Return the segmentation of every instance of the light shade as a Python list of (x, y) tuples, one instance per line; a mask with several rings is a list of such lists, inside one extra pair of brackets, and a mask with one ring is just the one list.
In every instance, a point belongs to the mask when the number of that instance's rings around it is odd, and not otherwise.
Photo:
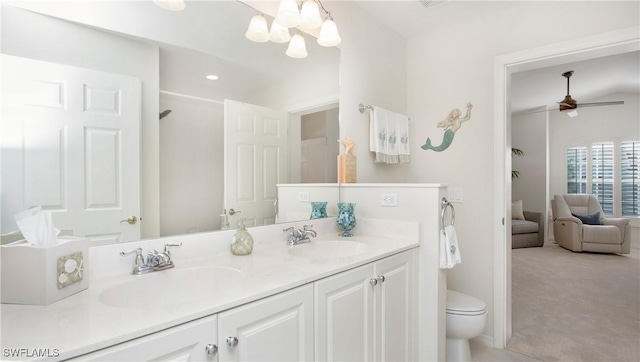
[(321, 27), (318, 38), (318, 42), (321, 46), (330, 47), (340, 44), (341, 40), (338, 32), (337, 27), (331, 16), (327, 16)]
[(270, 40), (270, 37), (268, 27), (266, 20), (262, 14), (253, 16), (251, 20), (247, 31), (245, 34), (246, 38), (255, 42), (266, 42)]
[(319, 27), (322, 25), (322, 21), (319, 10), (318, 5), (315, 0), (305, 0), (302, 5), (301, 12), (300, 10), (301, 17), (301, 21), (300, 25), (304, 28), (310, 29), (314, 29)]
[(153, 0), (154, 3), (158, 6), (162, 8), (167, 10), (178, 11), (185, 9), (186, 6), (184, 0)]
[(279, 9), (276, 18), (277, 21), (282, 25), (289, 28), (293, 27), (297, 27), (300, 23), (301, 19), (300, 12), (298, 8), (297, 0), (282, 0), (279, 6)]
[(305, 41), (302, 35), (298, 31), (291, 39), (289, 43), (288, 49), (286, 51), (286, 55), (293, 58), (303, 58), (307, 57), (308, 53), (307, 53)]
[(288, 42), (291, 38), (288, 27), (283, 26), (274, 19), (271, 25), (271, 28), (269, 33), (270, 37), (270, 40), (276, 43), (284, 43)]

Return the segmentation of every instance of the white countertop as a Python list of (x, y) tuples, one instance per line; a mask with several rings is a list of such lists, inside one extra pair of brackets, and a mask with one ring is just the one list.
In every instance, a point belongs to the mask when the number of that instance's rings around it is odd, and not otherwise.
[[(328, 260), (312, 261), (289, 254), (291, 247), (282, 241), (282, 225), (249, 229), (256, 241), (252, 255), (235, 257), (228, 249), (228, 236), (233, 231), (206, 234), (208, 239), (207, 243), (218, 243), (217, 252), (204, 254), (188, 249), (202, 244), (202, 239), (192, 243), (184, 240), (182, 248), (172, 251), (175, 268), (139, 276), (130, 275), (127, 271), (114, 274), (92, 271), (89, 288), (72, 296), (47, 306), (1, 304), (1, 343), (4, 360), (6, 348), (18, 348), (59, 350), (59, 356), (50, 360), (67, 359), (87, 353), (210, 315), (332, 275), (396, 253), (419, 246), (418, 223), (359, 219), (354, 237), (347, 239), (365, 243), (369, 246), (364, 253), (354, 256)], [(233, 268), (244, 273), (242, 281), (216, 293), (209, 293), (207, 299), (157, 307), (115, 307), (104, 304), (98, 299), (101, 293), (113, 286), (136, 279), (155, 278), (184, 269), (208, 266)], [(311, 243), (340, 239), (334, 230), (335, 226), (328, 219), (318, 230), (319, 234)], [(181, 260), (180, 249), (185, 249), (184, 255), (199, 256)], [(169, 243), (174, 242), (171, 238), (162, 238), (154, 243)], [(92, 259), (92, 270), (98, 263), (104, 270), (104, 265)], [(164, 294), (171, 290), (158, 290), (158, 299)], [(302, 227), (294, 222), (285, 226)], [(193, 288), (205, 287), (194, 282)], [(109, 255), (113, 254), (114, 247), (109, 247)], [(91, 253), (93, 259), (101, 253)]]

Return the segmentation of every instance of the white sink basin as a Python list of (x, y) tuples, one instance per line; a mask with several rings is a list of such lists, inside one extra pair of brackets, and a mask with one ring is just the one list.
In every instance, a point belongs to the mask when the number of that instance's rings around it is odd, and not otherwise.
[(243, 283), (245, 276), (243, 272), (232, 268), (222, 267), (199, 267), (201, 268), (170, 269), (137, 276), (132, 275), (131, 280), (108, 288), (99, 295), (100, 302), (110, 306), (130, 308), (143, 308), (164, 307), (213, 298), (222, 293), (238, 288), (238, 284)]
[(338, 259), (350, 257), (362, 254), (368, 251), (369, 247), (367, 244), (361, 242), (348, 240), (331, 240), (329, 241), (313, 241), (312, 242), (294, 246), (289, 250), (289, 254), (299, 257), (311, 260), (312, 261), (325, 261), (333, 259)]

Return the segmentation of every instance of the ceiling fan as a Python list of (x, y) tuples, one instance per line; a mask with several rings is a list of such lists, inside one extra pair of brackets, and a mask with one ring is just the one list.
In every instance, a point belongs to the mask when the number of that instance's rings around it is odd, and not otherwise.
[(583, 103), (579, 103), (571, 97), (570, 92), (570, 78), (574, 72), (573, 70), (562, 73), (562, 76), (567, 79), (567, 93), (565, 97), (561, 102), (557, 102), (559, 105), (559, 111), (568, 111), (575, 110), (579, 108), (598, 106), (619, 105), (624, 104), (624, 101), (613, 101), (601, 102)]

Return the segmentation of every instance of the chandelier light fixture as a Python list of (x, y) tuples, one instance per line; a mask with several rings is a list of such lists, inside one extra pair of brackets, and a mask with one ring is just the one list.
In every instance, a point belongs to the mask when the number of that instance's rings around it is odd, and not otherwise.
[(306, 49), (306, 45), (303, 37), (299, 29), (296, 34), (292, 37), (289, 43), (288, 47), (286, 51), (286, 55), (293, 58), (305, 58), (308, 54)]
[[(306, 29), (311, 30), (320, 28), (317, 41), (319, 45), (327, 47), (337, 46), (341, 41), (337, 27), (330, 13), (325, 9), (320, 0), (304, 0), (299, 4), (297, 0), (282, 0), (279, 5), (278, 12), (269, 29), (265, 17), (261, 14), (252, 17), (247, 31), (244, 35), (250, 40), (256, 42), (264, 42), (271, 41), (277, 43), (290, 43), (285, 54), (294, 58), (303, 58), (307, 56), (305, 40), (300, 29)], [(296, 32), (292, 37), (289, 32), (289, 28), (296, 28)], [(321, 13), (321, 9), (324, 15), (324, 21)]]

